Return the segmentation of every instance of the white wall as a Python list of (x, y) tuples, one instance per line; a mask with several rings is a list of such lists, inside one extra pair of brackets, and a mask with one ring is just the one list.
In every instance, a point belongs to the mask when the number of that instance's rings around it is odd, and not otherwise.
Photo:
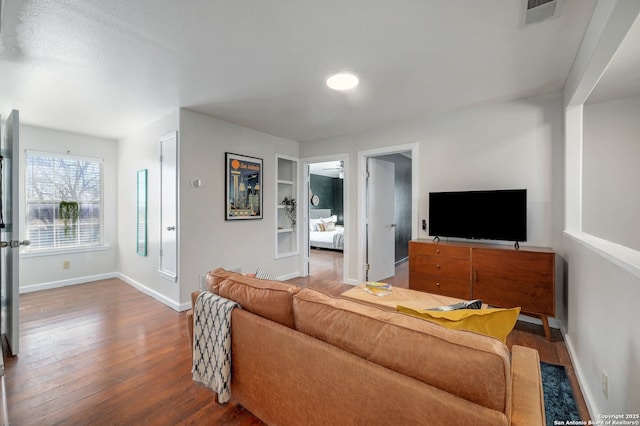
[[(428, 219), (428, 195), (429, 191), (490, 189), (527, 188), (528, 195), (528, 245), (553, 247), (558, 250), (563, 217), (562, 187), (563, 175), (562, 161), (563, 143), (562, 101), (560, 93), (481, 106), (419, 121), (408, 122), (401, 126), (374, 130), (366, 133), (301, 144), (299, 155), (303, 158), (347, 152), (349, 156), (348, 168), (352, 171), (357, 170), (357, 152), (389, 146), (419, 143), (418, 222), (423, 218)], [(357, 180), (353, 178), (346, 182), (351, 196), (350, 227), (360, 227), (363, 223), (357, 215), (359, 202)], [(358, 275), (356, 250), (350, 250), (348, 275), (345, 279), (355, 280)], [(357, 247), (357, 235), (353, 231), (349, 236), (349, 247)], [(420, 231), (420, 237), (427, 238), (429, 234), (421, 230), (418, 224), (414, 224)], [(561, 282), (557, 289), (560, 297)]]
[[(298, 143), (235, 125), (182, 108), (180, 112), (180, 238), (181, 304), (190, 304), (190, 293), (198, 288), (199, 276), (216, 267), (234, 268), (240, 267), (244, 273), (254, 272), (258, 266), (268, 268), (276, 276), (297, 276), (300, 271), (300, 256), (275, 260), (275, 154), (281, 154), (298, 158)], [(225, 197), (225, 152), (263, 158), (263, 220), (225, 221), (224, 201)], [(201, 179), (202, 187), (194, 188), (188, 184), (194, 179)]]
[[(117, 232), (118, 254), (117, 270), (124, 280), (173, 308), (178, 310), (180, 289), (180, 282), (174, 282), (161, 277), (158, 271), (159, 264), (160, 198), (160, 166), (159, 157), (160, 149), (159, 142), (160, 138), (179, 129), (179, 115), (177, 110), (146, 127), (118, 141), (118, 228)], [(137, 192), (136, 188), (137, 170), (147, 169), (147, 256), (141, 256), (136, 253), (136, 242)], [(178, 143), (180, 143), (180, 134), (178, 134)]]
[[(569, 309), (565, 339), (580, 379), (581, 388), (592, 414), (640, 413), (640, 330), (637, 326), (638, 301), (640, 297), (640, 278), (598, 250), (587, 236), (581, 237), (569, 236), (566, 243), (569, 267)], [(606, 399), (601, 390), (602, 372), (608, 375), (609, 395)]]
[(640, 251), (640, 232), (633, 232), (638, 226), (640, 215), (640, 192), (638, 188), (640, 181), (640, 144), (639, 140), (640, 130), (640, 97), (636, 96), (593, 104), (585, 104), (583, 111), (583, 214), (582, 223), (583, 231), (607, 240), (635, 249)]
[[(58, 255), (22, 258), (21, 292), (85, 282), (97, 279), (119, 276), (135, 287), (175, 309), (182, 310), (190, 307), (190, 293), (199, 288), (199, 277), (214, 267), (241, 268), (243, 272), (254, 272), (258, 266), (267, 268), (280, 277), (297, 276), (300, 271), (300, 255), (275, 260), (275, 154), (298, 157), (298, 142), (279, 138), (186, 110), (176, 111), (117, 141), (21, 125), (21, 139), (23, 148), (104, 158), (105, 244), (110, 246), (107, 250)], [(178, 228), (180, 251), (177, 283), (166, 279), (158, 273), (160, 215), (159, 139), (165, 135), (178, 129), (179, 163), (179, 197), (180, 221)], [(224, 167), (225, 151), (263, 158), (264, 219), (247, 221), (224, 221), (225, 178)], [(148, 169), (148, 229), (147, 256), (136, 255), (136, 175), (140, 169)], [(195, 178), (201, 179), (202, 187), (194, 188), (188, 184)], [(62, 269), (65, 260), (71, 260), (71, 269)], [(24, 209), (24, 193), (21, 193), (21, 202)]]
[[(116, 191), (117, 173), (117, 143), (113, 140), (20, 124), (20, 142), (21, 146), (20, 157), (20, 187), (25, 188), (24, 174), (25, 150), (37, 150), (58, 153), (67, 153), (74, 155), (95, 157), (104, 159), (103, 171), (104, 187), (104, 242), (107, 248), (103, 250), (40, 256), (21, 255), (20, 292), (27, 292), (96, 280), (115, 276), (117, 269), (116, 213), (117, 199)], [(24, 191), (20, 191), (20, 203), (22, 211), (26, 211)], [(63, 261), (70, 261), (71, 269), (63, 269)], [(26, 234), (23, 226), (21, 230), (22, 240)]]
[[(628, 31), (640, 15), (640, 2), (633, 0), (599, 1), (565, 89), (566, 123), (566, 212), (565, 251), (568, 262), (568, 316), (565, 338), (586, 401), (592, 417), (597, 420), (600, 414), (640, 413), (640, 334), (636, 325), (637, 303), (640, 298), (640, 252), (586, 233), (581, 222), (583, 208), (589, 208), (582, 200), (585, 193), (581, 184), (608, 180), (615, 171), (585, 166), (583, 159), (583, 125), (586, 135), (588, 126), (582, 105), (607, 66)], [(602, 392), (602, 372), (608, 375), (608, 399)], [(608, 146), (609, 153), (618, 148), (608, 140), (599, 142)], [(638, 233), (637, 221), (628, 231)]]

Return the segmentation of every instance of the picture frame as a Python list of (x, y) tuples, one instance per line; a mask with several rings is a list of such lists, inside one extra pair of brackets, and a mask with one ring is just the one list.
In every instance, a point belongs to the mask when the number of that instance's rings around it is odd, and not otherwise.
[(259, 158), (226, 152), (225, 155), (225, 220), (251, 220), (263, 218), (263, 160)]

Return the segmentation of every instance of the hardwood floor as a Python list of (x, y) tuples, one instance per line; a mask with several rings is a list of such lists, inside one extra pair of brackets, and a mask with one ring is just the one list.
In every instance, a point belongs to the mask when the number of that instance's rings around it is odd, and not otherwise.
[(234, 403), (222, 407), (213, 401), (211, 391), (191, 382), (191, 357), (184, 313), (177, 312), (117, 279), (20, 295), (21, 347), (18, 357), (4, 359), (9, 421), (15, 425), (82, 425), (147, 424), (151, 425), (202, 424), (256, 425), (263, 424), (244, 408)]
[[(193, 383), (191, 379), (191, 357), (184, 312), (178, 313), (116, 278), (92, 283), (20, 295), (21, 347), (18, 357), (5, 358), (5, 374), (9, 419), (13, 425), (90, 424), (94, 425), (133, 424), (167, 425), (191, 424), (259, 425), (263, 424), (244, 408), (233, 402), (223, 406), (216, 404), (209, 390)], [(546, 342), (541, 326), (520, 323), (508, 338), (508, 345), (517, 344), (537, 348), (543, 361), (565, 365), (573, 382), (583, 419), (589, 419), (586, 411), (561, 334), (555, 329), (553, 342)], [(326, 251), (313, 258), (311, 276), (289, 280), (305, 287), (313, 287), (337, 295), (351, 286), (344, 286), (338, 276), (342, 271), (341, 253)], [(393, 285), (406, 287), (408, 282), (407, 263), (398, 266)]]

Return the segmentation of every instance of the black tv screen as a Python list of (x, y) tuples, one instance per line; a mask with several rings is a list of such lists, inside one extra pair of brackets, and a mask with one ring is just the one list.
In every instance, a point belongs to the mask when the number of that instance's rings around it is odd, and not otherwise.
[(436, 237), (454, 237), (472, 239), (500, 240), (522, 242), (527, 240), (527, 208), (526, 189), (508, 190), (437, 192), (429, 193), (429, 235)]

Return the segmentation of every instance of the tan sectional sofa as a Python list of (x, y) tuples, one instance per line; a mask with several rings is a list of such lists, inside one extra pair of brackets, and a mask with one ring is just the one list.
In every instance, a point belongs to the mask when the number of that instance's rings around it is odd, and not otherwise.
[(231, 393), (233, 398), (268, 425), (419, 425), (544, 425), (544, 412), (538, 351), (514, 345), (512, 352), (499, 340), (470, 332), (453, 330), (400, 313), (390, 312), (309, 289), (304, 289), (282, 282), (256, 279), (216, 268), (207, 275), (208, 289), (221, 296), (239, 302), (243, 309), (234, 309), (232, 315), (232, 370)]

